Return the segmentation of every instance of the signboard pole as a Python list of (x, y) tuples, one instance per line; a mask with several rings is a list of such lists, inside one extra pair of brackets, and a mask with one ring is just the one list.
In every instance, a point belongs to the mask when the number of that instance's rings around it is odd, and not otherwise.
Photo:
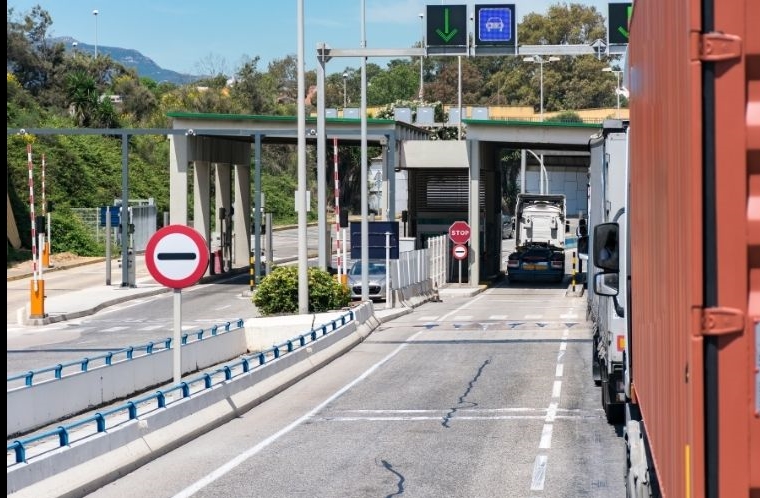
[(175, 383), (181, 382), (181, 349), (182, 345), (181, 328), (182, 317), (181, 308), (181, 289), (196, 284), (207, 270), (209, 259), (208, 247), (202, 235), (192, 228), (182, 225), (168, 225), (156, 232), (149, 240), (146, 249), (145, 263), (150, 273), (157, 282), (173, 289), (173, 378)]
[(110, 210), (110, 206), (107, 206), (106, 209), (105, 224), (106, 222), (105, 233), (105, 239), (106, 277), (106, 285), (109, 286), (111, 285), (111, 225)]
[(462, 261), (460, 258), (458, 261), (458, 283), (461, 287), (462, 281)]
[(387, 309), (392, 308), (391, 296), (391, 292), (390, 265), (390, 255), (391, 245), (390, 238), (392, 234), (389, 232), (385, 232), (386, 238), (386, 273), (385, 277), (386, 281), (386, 303), (385, 308)]
[(173, 375), (174, 383), (177, 384), (181, 382), (181, 318), (182, 314), (181, 310), (182, 304), (181, 293), (181, 289), (174, 289), (173, 294), (173, 317), (174, 321), (173, 330)]

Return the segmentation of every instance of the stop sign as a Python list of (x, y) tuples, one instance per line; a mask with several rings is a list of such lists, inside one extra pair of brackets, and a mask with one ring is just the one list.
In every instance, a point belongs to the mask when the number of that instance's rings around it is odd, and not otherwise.
[(456, 221), (450, 226), (449, 231), (449, 237), (451, 241), (455, 244), (459, 245), (463, 245), (468, 243), (470, 239), (470, 228), (466, 221)]

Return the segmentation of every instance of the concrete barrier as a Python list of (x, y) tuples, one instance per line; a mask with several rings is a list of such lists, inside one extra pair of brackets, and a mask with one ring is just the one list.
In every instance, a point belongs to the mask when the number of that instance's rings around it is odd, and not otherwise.
[[(119, 399), (125, 398), (172, 381), (173, 377), (173, 349), (164, 349), (157, 352), (140, 356), (69, 375), (59, 379), (51, 379), (32, 386), (17, 388), (7, 392), (7, 436), (29, 432), (61, 419), (79, 414)], [(181, 370), (184, 375), (225, 362), (248, 352), (244, 328), (240, 328), (185, 344), (181, 349)]]
[(7, 470), (7, 496), (37, 498), (46, 496), (69, 497), (86, 495), (158, 457), (171, 451), (235, 418), (317, 370), (363, 341), (381, 323), (375, 316), (372, 302), (366, 302), (354, 308), (355, 320), (310, 344), (308, 348), (300, 348), (244, 375), (152, 412), (147, 416), (127, 422), (117, 428), (74, 442), (70, 446), (51, 451), (26, 463), (9, 466)]
[[(95, 368), (58, 379), (53, 379), (31, 386), (20, 387), (7, 392), (7, 438), (39, 429), (56, 421), (74, 416), (107, 404), (171, 382), (173, 378), (173, 350), (167, 349)], [(206, 336), (203, 340), (190, 342), (181, 347), (181, 371), (184, 375), (217, 365), (248, 353), (259, 352), (308, 332), (314, 327), (320, 327), (348, 314), (348, 310), (308, 315), (291, 315), (248, 319), (243, 328)], [(356, 306), (360, 321), (367, 320), (366, 307)]]

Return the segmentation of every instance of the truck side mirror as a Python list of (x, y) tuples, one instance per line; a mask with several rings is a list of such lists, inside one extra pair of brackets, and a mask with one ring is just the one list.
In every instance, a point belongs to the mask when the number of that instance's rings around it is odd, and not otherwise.
[(619, 272), (619, 252), (618, 233), (619, 227), (618, 223), (604, 223), (594, 226), (594, 237), (593, 256), (592, 261), (595, 267), (612, 272)]

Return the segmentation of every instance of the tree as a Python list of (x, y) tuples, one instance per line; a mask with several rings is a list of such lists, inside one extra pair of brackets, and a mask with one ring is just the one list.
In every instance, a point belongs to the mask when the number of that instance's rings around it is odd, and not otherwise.
[(7, 9), (7, 63), (8, 71), (12, 72), (21, 86), (35, 96), (47, 84), (51, 63), (42, 58), (38, 48), (44, 45), (47, 31), (52, 23), (49, 13), (37, 5), (29, 12), (25, 14), (20, 18), (12, 7)]
[(381, 105), (400, 100), (409, 100), (413, 99), (418, 95), (419, 85), (419, 78), (418, 71), (409, 61), (399, 60), (395, 60), (390, 63), (387, 71), (378, 73), (368, 80), (370, 86), (367, 90), (367, 104), (372, 106)]
[(98, 102), (97, 94), (94, 79), (84, 72), (78, 71), (69, 74), (67, 81), (67, 89), (66, 93), (69, 102), (73, 109), (74, 116), (77, 126), (88, 127), (93, 123)]
[(250, 114), (267, 114), (272, 112), (274, 108), (276, 89), (273, 85), (271, 79), (267, 79), (263, 73), (257, 67), (260, 60), (259, 56), (246, 60), (236, 73), (230, 88), (230, 97), (234, 100), (238, 102), (243, 113)]
[[(459, 63), (457, 58), (447, 57), (437, 64), (437, 72), (435, 80), (425, 85), (425, 98), (431, 101), (439, 101), (450, 104), (459, 102)], [(462, 82), (461, 87), (463, 104), (481, 104), (483, 100), (483, 89), (485, 77), (469, 59), (463, 58), (461, 62), (461, 76)]]

